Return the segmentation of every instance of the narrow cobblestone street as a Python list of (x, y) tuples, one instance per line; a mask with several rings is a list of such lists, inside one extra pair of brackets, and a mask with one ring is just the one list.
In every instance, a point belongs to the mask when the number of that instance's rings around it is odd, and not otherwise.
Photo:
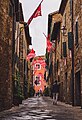
[[(82, 120), (82, 0), (24, 0), (0, 0), (0, 120)], [(59, 100), (57, 105), (53, 105), (52, 95), (55, 102)]]
[(21, 105), (20, 104), (18, 108), (17, 106), (11, 108), (11, 109), (4, 111), (0, 113), (0, 120), (82, 120), (82, 109), (81, 109), (78, 107), (73, 107), (70, 105), (59, 102), (58, 101), (58, 105), (53, 105), (52, 103), (52, 99), (48, 97), (38, 97), (40, 98), (35, 97), (33, 98), (28, 98), (28, 99), (23, 101)]

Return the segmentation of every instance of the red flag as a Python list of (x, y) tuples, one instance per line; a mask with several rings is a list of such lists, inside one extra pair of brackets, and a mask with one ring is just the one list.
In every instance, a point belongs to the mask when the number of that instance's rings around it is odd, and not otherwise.
[(26, 59), (29, 60), (34, 57), (36, 56), (34, 55), (36, 55), (34, 50), (32, 49), (29, 54), (28, 54)]
[(34, 18), (39, 17), (37, 16), (42, 16), (41, 11), (41, 3), (44, 1), (42, 0), (38, 7), (37, 8), (29, 19), (27, 23), (29, 25), (33, 19)]
[(49, 53), (52, 47), (52, 42), (50, 40), (50, 34), (47, 36), (43, 33), (46, 38), (47, 46), (47, 50)]
[(51, 43), (48, 39), (47, 42), (47, 50), (49, 53), (52, 47), (52, 41)]
[(32, 63), (32, 65), (35, 65), (37, 62), (37, 60), (33, 60)]
[(52, 42), (50, 40), (50, 34), (48, 34), (47, 39), (47, 50), (49, 53), (52, 47)]

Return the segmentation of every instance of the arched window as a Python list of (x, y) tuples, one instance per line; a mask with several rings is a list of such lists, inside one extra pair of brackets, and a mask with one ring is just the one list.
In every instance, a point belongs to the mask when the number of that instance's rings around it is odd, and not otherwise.
[(40, 63), (36, 63), (35, 65), (35, 69), (40, 70), (41, 68), (41, 67)]

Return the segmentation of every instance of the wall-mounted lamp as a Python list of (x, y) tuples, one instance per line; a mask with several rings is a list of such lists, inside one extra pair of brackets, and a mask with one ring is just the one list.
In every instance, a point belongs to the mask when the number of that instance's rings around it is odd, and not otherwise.
[(66, 26), (62, 26), (61, 30), (64, 37), (65, 35), (66, 37), (66, 33), (67, 31)]

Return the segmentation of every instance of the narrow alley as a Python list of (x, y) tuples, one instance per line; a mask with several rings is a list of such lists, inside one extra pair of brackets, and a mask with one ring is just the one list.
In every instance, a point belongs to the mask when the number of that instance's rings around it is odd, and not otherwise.
[(73, 107), (70, 105), (64, 103), (58, 102), (58, 104), (57, 105), (53, 105), (52, 103), (52, 99), (49, 97), (31, 97), (33, 98), (29, 98), (23, 101), (22, 104), (19, 105), (19, 107), (17, 106), (11, 108), (11, 109), (3, 111), (4, 112), (0, 112), (0, 120), (82, 120), (82, 110), (78, 107)]
[(0, 0), (0, 120), (82, 120), (82, 0)]

